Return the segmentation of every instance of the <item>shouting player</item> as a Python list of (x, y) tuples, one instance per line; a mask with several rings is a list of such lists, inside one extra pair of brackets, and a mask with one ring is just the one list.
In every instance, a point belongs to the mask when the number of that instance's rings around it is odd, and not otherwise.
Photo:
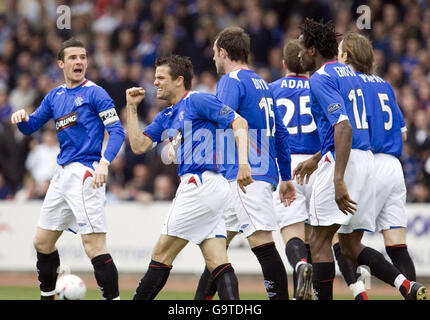
[[(366, 37), (357, 33), (352, 32), (345, 35), (339, 45), (339, 61), (350, 65), (358, 75), (361, 83), (367, 109), (366, 109), (369, 122), (372, 151), (374, 153), (375, 163), (376, 195), (377, 195), (376, 208), (377, 219), (376, 224), (377, 231), (381, 232), (383, 236), (387, 253), (396, 267), (410, 280), (415, 281), (416, 277), (414, 264), (407, 250), (406, 239), (407, 216), (406, 211), (406, 188), (401, 164), (398, 158), (402, 155), (403, 142), (406, 138), (406, 130), (404, 118), (395, 98), (394, 91), (388, 82), (373, 74), (374, 56), (372, 45)], [(417, 294), (420, 298), (425, 295), (426, 288), (422, 287)]]
[(421, 299), (422, 285), (410, 281), (379, 252), (361, 243), (363, 230), (375, 231), (375, 201), (373, 168), (374, 160), (370, 147), (369, 125), (367, 119), (363, 94), (359, 78), (350, 67), (336, 61), (338, 50), (337, 35), (332, 22), (325, 24), (306, 19), (301, 26), (300, 44), (302, 49), (300, 53), (302, 65), (305, 71), (316, 70), (310, 79), (311, 101), (312, 113), (316, 122), (322, 144), (320, 153), (300, 164), (293, 173), (301, 183), (316, 168), (310, 208), (310, 221), (312, 228), (310, 241), (313, 269), (313, 282), (314, 292), (317, 299), (333, 299), (333, 281), (335, 274), (335, 269), (331, 244), (334, 234), (339, 232), (339, 241), (343, 255), (360, 265), (369, 265), (372, 274), (388, 284), (396, 286), (406, 299)]
[[(273, 204), (273, 192), (278, 184), (279, 176), (277, 158), (281, 177), (280, 190), (282, 202), (286, 205), (292, 202), (295, 198), (294, 185), (291, 180), (291, 160), (288, 143), (288, 133), (279, 114), (268, 85), (264, 80), (248, 67), (248, 57), (250, 50), (250, 39), (243, 29), (236, 27), (228, 27), (221, 31), (217, 36), (213, 46), (215, 64), (218, 74), (223, 75), (218, 84), (216, 95), (224, 103), (228, 105), (248, 121), (250, 136), (250, 150), (249, 161), (251, 165), (253, 182), (245, 192), (237, 187), (236, 176), (238, 169), (237, 161), (234, 157), (234, 153), (226, 151), (227, 155), (225, 161), (227, 169), (225, 175), (226, 179), (230, 181), (230, 198), (226, 210), (226, 223), (229, 243), (238, 232), (242, 233), (246, 236), (251, 249), (257, 258), (261, 266), (267, 293), (270, 299), (288, 299), (287, 277), (285, 267), (273, 240), (272, 232), (277, 229), (277, 222)], [(211, 299), (217, 287), (211, 286), (210, 275), (206, 268), (201, 277), (195, 299)]]
[(223, 166), (218, 164), (217, 158), (216, 129), (232, 127), (237, 144), (237, 151), (239, 159), (239, 169), (236, 173), (239, 188), (244, 188), (252, 182), (251, 171), (248, 161), (248, 135), (247, 122), (228, 106), (222, 103), (213, 94), (194, 92), (190, 91), (193, 74), (193, 67), (189, 57), (175, 56), (157, 58), (154, 84), (157, 88), (157, 98), (168, 101), (171, 106), (159, 112), (152, 123), (142, 132), (139, 127), (137, 115), (137, 106), (146, 95), (143, 88), (131, 88), (126, 91), (127, 105), (127, 123), (131, 146), (134, 153), (141, 154), (151, 149), (154, 143), (170, 140), (175, 150), (180, 184), (162, 229), (162, 233), (153, 250), (149, 267), (137, 288), (134, 296), (135, 300), (153, 300), (167, 281), (173, 261), (189, 241), (199, 245), (207, 266), (216, 282), (220, 299), (239, 300), (238, 283), (234, 270), (228, 260), (226, 248), (226, 232), (223, 213), (229, 190), (227, 180), (222, 176)]
[[(125, 138), (124, 131), (112, 100), (105, 90), (85, 78), (88, 62), (87, 52), (82, 42), (72, 39), (63, 42), (58, 54), (58, 66), (63, 70), (65, 83), (49, 92), (34, 113), (29, 116), (23, 108), (11, 116), (12, 123), (16, 124), (22, 133), (29, 135), (41, 128), (49, 119), (54, 118), (60, 149), (57, 159), (58, 167), (52, 180), (43, 203), (34, 242), (34, 246), (37, 252), (37, 270), (41, 293), (41, 300), (54, 299), (56, 281), (60, 262), (59, 255), (55, 245), (64, 230), (70, 230), (81, 235), (84, 248), (93, 265), (95, 277), (105, 299), (119, 299), (118, 274), (116, 267), (106, 247), (105, 185), (108, 175), (108, 167), (118, 152)], [(105, 129), (110, 133), (106, 149), (102, 155), (102, 145)]]

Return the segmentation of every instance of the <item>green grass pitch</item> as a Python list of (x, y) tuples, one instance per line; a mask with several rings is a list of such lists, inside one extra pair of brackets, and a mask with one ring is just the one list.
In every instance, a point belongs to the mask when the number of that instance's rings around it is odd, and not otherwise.
[[(0, 287), (0, 300), (40, 300), (40, 293), (39, 288), (33, 287)], [(192, 300), (194, 296), (194, 292), (161, 291), (156, 299), (163, 300)], [(240, 298), (244, 300), (268, 300), (267, 295), (258, 293), (241, 293)], [(84, 300), (101, 300), (103, 299), (99, 290), (97, 289), (88, 289)], [(131, 300), (135, 290), (121, 290), (120, 295), (121, 300)], [(401, 296), (371, 296), (371, 300), (402, 300)], [(343, 296), (337, 295), (334, 300), (352, 300), (352, 296), (348, 295)]]

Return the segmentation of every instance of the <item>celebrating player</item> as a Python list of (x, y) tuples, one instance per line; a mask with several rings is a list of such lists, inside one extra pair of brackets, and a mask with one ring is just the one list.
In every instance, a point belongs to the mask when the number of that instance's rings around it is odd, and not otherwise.
[[(289, 40), (283, 48), (283, 67), (286, 71), (286, 76), (271, 84), (271, 89), (280, 112), (284, 117), (285, 124), (290, 134), (289, 142), (292, 154), (292, 170), (299, 163), (307, 159), (320, 150), (321, 146), (317, 129), (309, 106), (310, 98), (308, 74), (303, 72), (298, 55), (301, 50), (297, 40)], [(297, 194), (297, 198), (291, 206), (285, 207), (280, 203), (278, 193), (274, 193), (275, 207), (283, 239), (286, 244), (286, 253), (288, 260), (293, 268), (294, 292), (295, 300), (312, 299), (311, 285), (312, 287), (311, 260), (309, 245), (303, 242), (309, 237), (310, 229), (305, 223), (309, 215), (309, 203), (311, 195), (314, 175), (310, 175), (308, 183), (301, 185), (294, 182)], [(339, 268), (347, 283), (357, 300), (367, 299), (363, 281), (358, 279), (357, 266), (341, 254), (337, 235), (335, 235), (333, 249)]]
[(360, 81), (354, 71), (348, 66), (336, 61), (338, 46), (333, 23), (325, 24), (306, 19), (301, 28), (300, 44), (302, 48), (300, 55), (302, 65), (305, 71), (316, 70), (310, 79), (311, 109), (314, 116), (322, 143), (321, 152), (297, 167), (293, 174), (302, 183), (318, 164), (311, 198), (310, 219), (312, 230), (310, 241), (313, 267), (313, 282), (314, 292), (317, 299), (333, 299), (333, 279), (335, 275), (335, 269), (331, 244), (334, 234), (338, 232), (342, 254), (360, 265), (370, 266), (371, 273), (383, 281), (396, 287), (406, 299), (422, 299), (423, 286), (410, 281), (402, 274), (377, 251), (360, 243), (364, 230), (375, 230), (375, 201), (373, 168), (374, 160), (370, 147), (369, 126)]
[(170, 139), (175, 150), (180, 184), (162, 229), (162, 233), (152, 253), (152, 258), (147, 271), (137, 287), (134, 300), (153, 300), (167, 281), (174, 259), (189, 241), (199, 245), (206, 263), (217, 285), (220, 299), (233, 300), (239, 299), (238, 283), (234, 270), (228, 260), (226, 249), (226, 232), (223, 213), (229, 190), (227, 181), (222, 175), (224, 168), (217, 163), (216, 129), (232, 127), (236, 138), (239, 161), (239, 169), (236, 173), (239, 187), (244, 188), (252, 182), (251, 171), (248, 161), (248, 139), (247, 122), (228, 106), (220, 102), (214, 95), (190, 91), (193, 74), (192, 62), (186, 57), (173, 55), (169, 57), (156, 59), (155, 84), (157, 88), (157, 98), (168, 101), (172, 105), (158, 113), (153, 122), (142, 132), (139, 127), (137, 115), (137, 106), (146, 95), (143, 88), (131, 88), (126, 91), (127, 105), (127, 122), (131, 146), (134, 153), (141, 154), (151, 149), (154, 144)]
[[(285, 125), (289, 132), (289, 142), (291, 154), (292, 170), (299, 163), (307, 159), (320, 150), (320, 142), (318, 132), (309, 105), (310, 100), (309, 91), (309, 74), (304, 72), (298, 56), (300, 49), (297, 40), (290, 40), (284, 45), (282, 65), (285, 71), (285, 76), (270, 84), (270, 88), (279, 111)], [(309, 215), (309, 204), (314, 176), (313, 174), (306, 185), (300, 185), (295, 182), (296, 198), (292, 205), (286, 207), (280, 202), (278, 190), (273, 193), (275, 211), (278, 218), (278, 223), (284, 243), (286, 244), (285, 251), (289, 262), (293, 268), (294, 298), (298, 300), (310, 300), (312, 296), (312, 267), (310, 263), (308, 249), (305, 243), (305, 223)]]
[[(108, 175), (108, 167), (118, 152), (125, 138), (124, 131), (112, 100), (104, 89), (85, 78), (88, 63), (87, 52), (82, 42), (71, 38), (63, 43), (58, 53), (58, 66), (63, 70), (65, 83), (49, 92), (34, 113), (30, 115), (23, 109), (12, 114), (11, 120), (23, 134), (29, 135), (41, 128), (49, 119), (54, 118), (60, 149), (57, 159), (58, 166), (43, 203), (34, 242), (34, 246), (37, 252), (37, 268), (42, 300), (54, 299), (56, 281), (60, 262), (59, 255), (55, 245), (64, 230), (70, 230), (81, 235), (84, 248), (93, 265), (95, 277), (105, 299), (119, 299), (118, 272), (111, 256), (106, 249), (105, 183)], [(102, 156), (102, 145), (105, 129), (109, 132), (109, 137), (105, 151)]]
[[(406, 140), (406, 130), (404, 118), (395, 98), (394, 91), (388, 82), (373, 74), (374, 56), (372, 45), (366, 37), (357, 33), (352, 32), (345, 35), (339, 45), (338, 55), (339, 61), (350, 65), (359, 76), (366, 104), (366, 109), (369, 122), (372, 151), (374, 153), (375, 163), (376, 195), (377, 195), (376, 208), (377, 219), (376, 224), (377, 231), (382, 232), (387, 252), (393, 263), (409, 280), (416, 281), (414, 264), (407, 250), (406, 239), (407, 218), (405, 205), (406, 201), (406, 188), (401, 164), (398, 158), (401, 156), (403, 145), (402, 139)], [(421, 292), (417, 293), (423, 295), (426, 288), (422, 287)]]
[[(283, 124), (273, 100), (268, 84), (252, 70), (247, 65), (250, 48), (250, 38), (240, 27), (229, 27), (221, 31), (217, 36), (213, 46), (215, 64), (218, 74), (223, 75), (218, 84), (216, 96), (223, 102), (235, 110), (248, 121), (250, 133), (250, 152), (249, 161), (251, 165), (253, 182), (244, 192), (237, 187), (236, 176), (238, 168), (237, 162), (234, 158), (234, 153), (228, 152), (225, 161), (227, 168), (225, 176), (230, 183), (230, 198), (227, 204), (226, 213), (226, 223), (229, 243), (237, 233), (241, 232), (246, 236), (252, 251), (256, 256), (261, 266), (267, 293), (270, 299), (288, 299), (287, 277), (284, 265), (273, 240), (272, 231), (277, 230), (277, 223), (273, 205), (273, 191), (278, 184), (279, 174), (276, 157), (278, 161), (281, 175), (280, 189), (282, 202), (289, 205), (295, 198), (295, 192), (291, 177), (291, 161), (288, 143), (288, 132)], [(202, 274), (196, 294), (195, 299), (210, 299), (216, 290), (211, 284), (210, 274), (207, 269)]]

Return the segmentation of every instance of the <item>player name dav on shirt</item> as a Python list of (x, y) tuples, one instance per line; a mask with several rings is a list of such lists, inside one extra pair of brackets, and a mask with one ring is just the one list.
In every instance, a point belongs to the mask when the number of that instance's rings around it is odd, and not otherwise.
[(55, 125), (55, 126), (57, 133), (63, 130), (72, 126), (76, 125), (78, 121), (78, 115), (76, 111), (75, 111), (57, 119), (56, 118)]

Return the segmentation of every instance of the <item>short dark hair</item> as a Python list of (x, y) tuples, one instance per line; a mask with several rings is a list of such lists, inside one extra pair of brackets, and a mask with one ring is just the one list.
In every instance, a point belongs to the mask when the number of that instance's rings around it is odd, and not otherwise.
[(337, 37), (341, 35), (336, 33), (335, 28), (333, 21), (329, 21), (329, 22), (325, 24), (321, 22), (317, 22), (312, 19), (306, 18), (303, 24), (302, 23), (299, 27), (301, 30), (303, 36), (305, 48), (315, 47), (324, 58), (330, 58), (337, 57), (338, 51)]
[(300, 62), (299, 53), (301, 50), (299, 43), (300, 42), (296, 39), (292, 40), (288, 40), (284, 46), (283, 49), (283, 59), (289, 71), (293, 72), (297, 74), (304, 73), (304, 70)]
[(57, 60), (65, 61), (64, 60), (64, 51), (66, 48), (73, 47), (80, 47), (86, 49), (86, 48), (83, 42), (74, 38), (72, 38), (63, 42), (57, 54)]
[(190, 90), (191, 88), (193, 76), (193, 66), (191, 61), (189, 57), (185, 56), (177, 55), (171, 55), (169, 56), (159, 57), (156, 59), (155, 66), (158, 67), (164, 65), (169, 66), (170, 70), (170, 75), (172, 79), (176, 79), (181, 75), (184, 79), (184, 86), (186, 90)]
[(234, 26), (232, 27), (228, 27), (222, 30), (216, 37), (216, 45), (218, 49), (224, 48), (229, 56), (230, 60), (248, 63), (248, 58), (250, 51), (250, 37), (243, 29), (239, 27)]

